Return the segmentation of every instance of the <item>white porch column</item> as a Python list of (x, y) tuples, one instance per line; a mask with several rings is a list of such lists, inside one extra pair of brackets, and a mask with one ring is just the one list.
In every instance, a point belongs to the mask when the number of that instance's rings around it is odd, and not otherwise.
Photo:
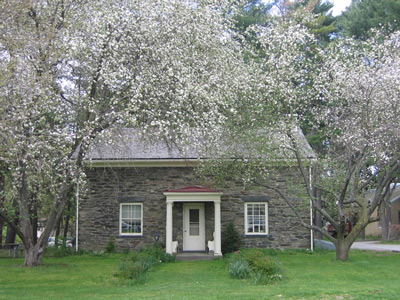
[(167, 201), (166, 221), (166, 253), (172, 254), (172, 241), (173, 223), (173, 202), (171, 201)]
[(215, 247), (214, 251), (214, 255), (217, 256), (222, 256), (221, 247), (221, 212), (220, 207), (221, 203), (220, 200), (215, 200), (214, 203), (214, 213), (215, 221), (214, 240), (214, 247)]

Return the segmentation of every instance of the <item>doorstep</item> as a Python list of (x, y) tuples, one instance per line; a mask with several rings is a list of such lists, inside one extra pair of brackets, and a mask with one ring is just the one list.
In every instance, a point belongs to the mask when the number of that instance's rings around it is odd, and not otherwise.
[(216, 258), (217, 257), (212, 254), (201, 252), (181, 252), (176, 255), (176, 260), (187, 261), (199, 261), (212, 260)]

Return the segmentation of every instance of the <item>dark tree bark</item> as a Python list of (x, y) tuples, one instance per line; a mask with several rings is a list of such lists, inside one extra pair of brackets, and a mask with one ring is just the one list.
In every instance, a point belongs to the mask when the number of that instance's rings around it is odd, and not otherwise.
[(31, 217), (32, 231), (32, 235), (34, 244), (38, 243), (37, 242), (38, 234), (37, 236), (38, 230), (38, 219), (37, 202), (36, 195), (33, 195), (32, 203), (31, 208)]
[[(316, 212), (316, 226), (320, 228), (324, 227), (323, 226), (322, 220), (322, 216), (320, 212), (317, 209)], [(318, 207), (322, 207), (321, 189), (316, 189), (316, 199)], [(322, 233), (319, 231), (317, 231), (317, 239), (320, 239), (320, 241), (323, 237)]]
[(380, 221), (381, 219), (382, 235), (382, 239), (386, 241), (390, 239), (390, 229), (389, 231), (390, 226), (391, 210), (390, 203), (387, 204), (389, 205), (385, 205), (382, 209), (381, 216)]
[[(11, 226), (7, 226), (6, 236), (5, 243), (6, 244), (5, 249), (9, 248), (11, 247), (6, 245), (15, 244), (16, 237), (17, 233), (15, 229)], [(18, 212), (18, 203), (14, 198), (13, 203), (13, 207), (14, 207), (16, 212)], [(17, 224), (19, 223), (18, 213), (16, 213), (16, 215), (13, 220), (14, 223)]]
[(14, 244), (16, 239), (16, 232), (11, 226), (7, 226), (7, 229), (5, 243), (5, 247), (3, 248), (7, 249), (11, 248), (10, 244)]
[(62, 217), (58, 220), (55, 233), (56, 243), (59, 236), (60, 236), (61, 226), (62, 221)]
[(71, 199), (68, 203), (67, 208), (67, 212), (65, 220), (64, 232), (64, 236), (63, 234), (65, 240), (67, 239), (69, 226), (70, 217), (71, 203)]

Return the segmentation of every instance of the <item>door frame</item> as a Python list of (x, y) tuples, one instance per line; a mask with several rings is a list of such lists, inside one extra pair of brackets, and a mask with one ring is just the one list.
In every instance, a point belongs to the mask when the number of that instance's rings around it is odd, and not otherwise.
[[(183, 203), (183, 223), (182, 227), (183, 235), (182, 233), (183, 239), (183, 251), (206, 251), (205, 244), (205, 203)], [(199, 209), (199, 237), (193, 237), (189, 236), (189, 217), (188, 213), (191, 208)], [(192, 244), (196, 242), (196, 245)]]

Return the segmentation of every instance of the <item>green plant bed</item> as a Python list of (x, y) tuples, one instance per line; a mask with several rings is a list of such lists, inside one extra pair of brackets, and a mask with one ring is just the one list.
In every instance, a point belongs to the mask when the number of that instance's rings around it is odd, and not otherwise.
[(228, 257), (229, 261), (229, 266), (228, 266), (230, 277), (238, 279), (248, 279), (257, 284), (268, 284), (276, 282), (282, 279), (280, 264), (275, 257), (276, 257), (276, 253), (272, 254), (275, 256), (273, 259), (268, 253), (270, 251), (265, 251), (254, 249), (255, 250), (239, 251), (233, 253)]
[(284, 280), (270, 285), (255, 285), (247, 280), (232, 279), (228, 272), (228, 259), (195, 262), (183, 261), (167, 264), (161, 264), (148, 272), (146, 284), (137, 285), (122, 285), (114, 275), (125, 254), (111, 254), (103, 256), (94, 256), (88, 255), (61, 257), (45, 257), (43, 267), (29, 268), (22, 267), (24, 259), (0, 258), (0, 299), (172, 299), (227, 299), (231, 300), (258, 299), (326, 299), (330, 300), (345, 299), (398, 299), (400, 288), (398, 281), (398, 271), (400, 267), (400, 253), (379, 253), (351, 250), (349, 262), (336, 262), (334, 252), (320, 252), (312, 254), (305, 251), (281, 251), (265, 252), (278, 260), (283, 270)]

